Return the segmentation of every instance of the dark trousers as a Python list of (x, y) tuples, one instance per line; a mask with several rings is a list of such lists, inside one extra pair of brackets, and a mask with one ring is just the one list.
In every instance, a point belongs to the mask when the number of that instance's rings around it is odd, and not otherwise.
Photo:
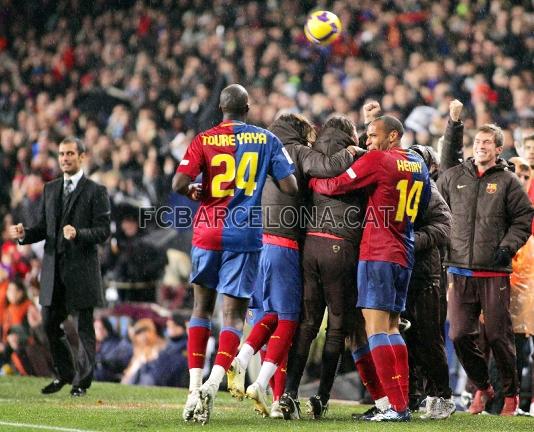
[(406, 310), (403, 314), (411, 323), (411, 327), (405, 334), (405, 339), (408, 349), (410, 373), (410, 400), (415, 399), (419, 396), (417, 385), (419, 376), (424, 378), (424, 391), (427, 396), (450, 398), (452, 393), (449, 384), (448, 367), (444, 343), (444, 320), (442, 304), (446, 300), (442, 298), (439, 282), (412, 280), (408, 292)]
[(450, 323), (450, 337), (454, 344), (457, 355), (468, 376), (478, 389), (485, 389), (489, 384), (488, 364), (478, 344), (478, 339), (480, 331), (480, 314), (483, 312), (487, 342), (492, 352), (501, 377), (505, 396), (515, 396), (518, 392), (518, 379), (516, 365), (516, 355), (511, 317), (509, 312), (510, 296), (510, 288), (509, 277), (490, 277), (484, 278), (468, 277), (450, 274), (449, 279), (448, 302), (448, 315)]
[(42, 307), (43, 325), (50, 345), (54, 368), (57, 378), (83, 388), (89, 388), (92, 382), (95, 360), (96, 341), (93, 322), (93, 307), (70, 312), (77, 332), (78, 340), (78, 347), (76, 357), (62, 327), (62, 323), (66, 320), (69, 314), (65, 302), (65, 288), (59, 270), (56, 274), (52, 305)]
[(346, 240), (339, 240), (307, 235), (302, 256), (303, 282), (303, 303), (300, 325), (295, 335), (288, 362), (286, 388), (288, 392), (295, 393), (298, 389), (306, 364), (311, 344), (317, 335), (323, 318), (325, 308), (328, 308), (328, 318), (321, 373), (320, 395), (329, 395), (335, 377), (338, 361), (343, 349), (345, 337), (352, 331), (356, 307), (356, 267), (358, 256), (358, 249), (355, 244)]

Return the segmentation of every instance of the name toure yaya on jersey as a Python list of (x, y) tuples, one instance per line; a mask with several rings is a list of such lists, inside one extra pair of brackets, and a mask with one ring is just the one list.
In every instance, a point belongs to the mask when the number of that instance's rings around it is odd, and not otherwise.
[(201, 136), (203, 145), (209, 145), (221, 147), (230, 146), (235, 146), (237, 141), (239, 145), (248, 144), (267, 144), (267, 137), (265, 133), (249, 132), (243, 132), (245, 133), (231, 134), (203, 135)]

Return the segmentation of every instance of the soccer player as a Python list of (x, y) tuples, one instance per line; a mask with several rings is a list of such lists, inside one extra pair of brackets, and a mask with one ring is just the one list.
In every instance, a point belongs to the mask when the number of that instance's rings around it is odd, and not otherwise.
[(414, 223), (419, 213), (426, 208), (430, 195), (429, 171), (419, 156), (400, 147), (400, 140), (403, 134), (403, 125), (395, 118), (387, 115), (378, 117), (368, 125), (366, 146), (370, 151), (359, 159), (340, 176), (330, 179), (314, 179), (309, 183), (314, 191), (327, 195), (343, 194), (359, 189), (366, 188), (368, 196), (368, 204), (358, 266), (358, 298), (357, 307), (362, 308), (369, 345), (359, 348), (361, 355), (369, 355), (364, 352), (370, 352), (377, 376), (392, 408), (371, 418), (375, 421), (407, 421), (411, 419), (407, 404), (408, 376), (408, 360), (406, 346), (399, 332), (399, 315), (405, 306), (409, 279), (414, 260)]
[[(213, 402), (221, 381), (235, 356), (240, 342), (246, 311), (258, 269), (258, 260), (262, 243), (262, 232), (260, 199), (267, 175), (271, 175), (282, 192), (295, 195), (298, 190), (291, 158), (283, 151), (281, 141), (268, 130), (244, 123), (249, 108), (247, 91), (240, 85), (234, 84), (225, 88), (220, 94), (220, 108), (224, 114), (222, 123), (196, 136), (188, 148), (173, 180), (173, 189), (193, 199), (200, 199), (201, 203), (194, 220), (191, 281), (194, 291), (194, 306), (189, 326), (188, 349), (188, 361), (190, 377), (189, 393), (183, 412), (184, 421), (194, 420), (204, 424), (208, 422), (213, 408)], [(219, 346), (213, 368), (207, 381), (202, 385), (202, 372), (217, 292), (223, 294), (223, 325), (219, 337)], [(201, 188), (191, 183), (201, 172), (203, 176)]]
[[(255, 410), (264, 415), (269, 414), (266, 396), (266, 387), (277, 369), (283, 368), (298, 322), (300, 310), (302, 291), (299, 244), (303, 240), (305, 223), (300, 218), (303, 209), (307, 202), (308, 191), (307, 184), (310, 177), (330, 177), (341, 173), (351, 165), (355, 154), (362, 151), (354, 146), (355, 142), (351, 140), (351, 145), (340, 147), (336, 153), (329, 156), (313, 150), (308, 143), (315, 140), (315, 132), (313, 127), (305, 117), (297, 114), (283, 114), (268, 128), (280, 138), (284, 145), (284, 149), (295, 163), (295, 173), (299, 186), (299, 193), (295, 196), (289, 196), (281, 192), (272, 181), (268, 178), (262, 197), (264, 219), (263, 248), (261, 253), (257, 283), (250, 309), (255, 325), (228, 372), (228, 388), (235, 397), (242, 399), (244, 393), (244, 378), (246, 368), (252, 356), (267, 342), (267, 347), (263, 363), (256, 381), (247, 388), (246, 396), (255, 401)], [(275, 376), (274, 402), (271, 414), (278, 417), (282, 414), (277, 408), (277, 402), (284, 388), (285, 378), (282, 371), (281, 376)]]

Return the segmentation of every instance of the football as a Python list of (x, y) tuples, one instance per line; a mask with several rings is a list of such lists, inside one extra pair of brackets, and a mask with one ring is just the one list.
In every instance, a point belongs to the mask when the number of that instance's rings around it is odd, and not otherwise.
[(327, 11), (317, 11), (308, 16), (304, 30), (305, 35), (310, 42), (324, 46), (328, 45), (338, 38), (342, 30), (342, 24), (338, 17), (334, 13)]

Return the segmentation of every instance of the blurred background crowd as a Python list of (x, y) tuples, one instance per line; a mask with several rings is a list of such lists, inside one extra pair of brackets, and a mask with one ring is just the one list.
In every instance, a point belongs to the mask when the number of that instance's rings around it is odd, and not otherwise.
[[(333, 112), (347, 114), (362, 132), (361, 106), (370, 99), (379, 101), (384, 111), (400, 117), (407, 129), (403, 145), (417, 143), (437, 148), (448, 118), (450, 101), (456, 98), (464, 102), (465, 156), (469, 155), (471, 130), (484, 123), (495, 122), (505, 130), (505, 157), (524, 156), (527, 166), (534, 167), (534, 143), (527, 149), (524, 138), (534, 133), (534, 15), (531, 1), (469, 0), (308, 1), (172, 0), (57, 0), (0, 0), (0, 217), (3, 222), (0, 269), (0, 347), (4, 373), (49, 375), (50, 365), (37, 302), (42, 245), (19, 246), (8, 240), (5, 228), (13, 223), (32, 225), (39, 213), (44, 183), (60, 174), (56, 159), (57, 145), (65, 135), (81, 136), (88, 149), (84, 172), (107, 187), (112, 203), (112, 238), (101, 252), (109, 306), (96, 321), (101, 379), (141, 384), (186, 385), (185, 318), (192, 302), (187, 283), (190, 267), (189, 254), (191, 233), (189, 228), (160, 229), (153, 223), (140, 230), (139, 208), (194, 204), (170, 192), (170, 179), (194, 134), (219, 122), (218, 98), (221, 88), (236, 81), (248, 88), (251, 98), (249, 122), (267, 127), (280, 112), (301, 112), (318, 126)], [(343, 36), (327, 49), (310, 45), (301, 29), (311, 8), (331, 10), (339, 16), (344, 26)], [(170, 372), (166, 357), (179, 353), (185, 361)]]

